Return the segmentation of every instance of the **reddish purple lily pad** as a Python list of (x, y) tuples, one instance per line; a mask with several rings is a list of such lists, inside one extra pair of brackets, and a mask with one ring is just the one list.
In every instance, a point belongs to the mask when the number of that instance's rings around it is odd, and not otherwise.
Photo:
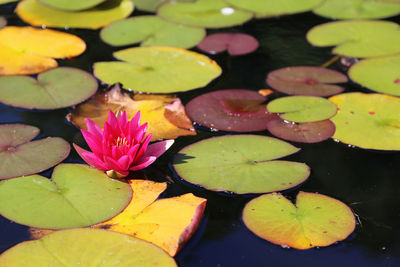
[(50, 137), (38, 140), (30, 141), (39, 134), (39, 129), (32, 126), (20, 124), (4, 124), (0, 126), (0, 161), (1, 165), (0, 172), (0, 179), (5, 179), (28, 175), (40, 172), (50, 168), (64, 160), (68, 155), (70, 151), (70, 144), (63, 139), (58, 137)]
[(267, 128), (270, 133), (279, 138), (290, 141), (305, 143), (314, 143), (321, 142), (333, 136), (335, 132), (335, 126), (333, 122), (329, 120), (318, 121), (316, 122), (296, 123), (279, 119), (267, 122)]
[(252, 36), (247, 34), (239, 33), (215, 33), (208, 36), (201, 41), (197, 46), (197, 48), (207, 53), (216, 54), (227, 50), (230, 55), (243, 55), (251, 53), (257, 49), (259, 45), (258, 41)]
[(296, 66), (292, 67), (287, 67), (276, 70), (269, 73), (266, 80), (269, 86), (278, 91), (290, 95), (320, 96), (328, 96), (340, 93), (344, 90), (344, 88), (334, 84), (337, 83), (346, 83), (348, 80), (347, 76), (339, 72), (333, 70), (320, 67), (306, 66)]
[(186, 106), (186, 111), (191, 120), (199, 124), (207, 127), (225, 131), (240, 132), (246, 132), (259, 131), (267, 129), (267, 122), (278, 117), (277, 115), (270, 113), (266, 110), (266, 105), (261, 103), (266, 102), (266, 97), (254, 91), (238, 89), (231, 89), (229, 90), (222, 90), (201, 95), (191, 100)]

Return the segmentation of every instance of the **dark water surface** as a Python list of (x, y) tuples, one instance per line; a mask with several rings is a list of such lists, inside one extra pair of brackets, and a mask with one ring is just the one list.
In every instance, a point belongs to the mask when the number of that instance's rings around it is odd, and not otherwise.
[[(356, 230), (347, 240), (325, 248), (316, 248), (305, 251), (282, 248), (259, 238), (246, 229), (241, 219), (241, 213), (244, 205), (255, 196), (232, 196), (207, 191), (184, 183), (171, 172), (170, 163), (173, 155), (184, 146), (207, 137), (225, 134), (218, 132), (210, 132), (205, 129), (198, 129), (198, 136), (178, 138), (174, 146), (144, 173), (137, 173), (158, 181), (167, 181), (167, 176), (172, 178), (164, 196), (168, 197), (190, 192), (208, 199), (207, 209), (199, 229), (183, 250), (175, 257), (180, 267), (201, 266), (395, 266), (400, 266), (400, 153), (368, 151), (350, 147), (330, 140), (316, 144), (294, 144), (303, 150), (288, 159), (307, 163), (312, 171), (310, 178), (300, 187), (284, 194), (293, 200), (298, 191), (317, 192), (339, 199), (351, 207), (359, 220)], [(254, 20), (242, 26), (218, 31), (246, 32), (260, 40), (260, 47), (255, 53), (244, 56), (231, 57), (225, 54), (212, 56), (224, 70), (222, 76), (205, 88), (185, 93), (177, 94), (185, 104), (195, 96), (214, 90), (240, 88), (256, 90), (266, 88), (265, 79), (267, 72), (278, 68), (294, 65), (312, 65), (319, 66), (331, 58), (330, 48), (315, 48), (308, 44), (305, 38), (306, 31), (313, 26), (329, 21), (309, 13), (272, 19)], [(40, 112), (22, 110), (0, 105), (0, 123), (20, 122), (36, 126), (41, 129), (41, 136), (59, 136), (72, 143), (84, 144), (81, 133), (64, 119), (69, 109)], [(97, 31), (83, 30), (68, 30), (87, 41), (88, 50), (78, 58), (58, 61), (61, 66), (74, 66), (91, 72), (93, 62), (113, 60), (111, 52), (116, 50), (101, 42)], [(0, 217), (0, 252), (22, 241), (29, 239), (28, 228)], [(9, 25), (25, 25), (13, 13), (14, 3), (0, 7), (0, 14), (5, 15), (9, 21)], [(66, 162), (82, 162), (76, 152), (72, 151)], [(354, 84), (348, 83), (346, 91), (367, 91)], [(331, 67), (340, 70), (345, 70), (338, 63)], [(399, 16), (391, 21), (400, 22)], [(259, 132), (260, 135), (270, 135), (266, 132)], [(49, 176), (52, 171), (48, 171), (43, 174)], [(135, 11), (134, 15), (145, 14)]]

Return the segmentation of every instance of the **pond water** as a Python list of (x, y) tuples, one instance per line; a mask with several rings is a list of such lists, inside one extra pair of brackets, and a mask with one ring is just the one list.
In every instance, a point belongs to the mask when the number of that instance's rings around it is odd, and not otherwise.
[[(245, 227), (241, 219), (242, 210), (245, 204), (252, 199), (255, 195), (235, 196), (212, 192), (198, 188), (183, 182), (172, 172), (170, 163), (174, 154), (186, 145), (208, 137), (229, 134), (197, 127), (198, 136), (179, 137), (172, 148), (144, 172), (136, 174), (158, 181), (169, 181), (168, 189), (163, 196), (168, 197), (190, 192), (208, 200), (206, 211), (202, 222), (197, 232), (180, 253), (175, 258), (181, 267), (200, 266), (292, 266), (296, 265), (307, 266), (400, 266), (400, 153), (369, 151), (355, 148), (330, 140), (315, 144), (294, 144), (303, 150), (287, 159), (307, 163), (311, 168), (311, 177), (302, 185), (284, 194), (293, 200), (299, 190), (324, 194), (340, 200), (347, 204), (357, 216), (358, 222), (355, 232), (346, 240), (325, 248), (316, 248), (305, 251), (283, 248), (258, 238)], [(265, 79), (267, 73), (278, 68), (296, 65), (320, 66), (331, 58), (330, 48), (315, 48), (308, 44), (304, 36), (312, 26), (330, 21), (309, 13), (271, 19), (253, 20), (242, 26), (221, 30), (210, 30), (209, 33), (224, 31), (248, 33), (260, 41), (260, 48), (250, 55), (233, 57), (226, 54), (211, 56), (223, 69), (223, 74), (205, 88), (178, 94), (184, 104), (196, 96), (210, 91), (239, 88), (256, 90), (266, 88)], [(0, 105), (0, 123), (19, 122), (36, 126), (42, 130), (39, 138), (46, 136), (60, 136), (69, 142), (84, 143), (80, 132), (64, 119), (69, 109), (35, 112)], [(99, 40), (98, 31), (84, 30), (67, 30), (87, 41), (88, 49), (84, 54), (71, 60), (59, 60), (60, 66), (72, 66), (92, 72), (92, 63), (99, 61), (109, 61), (113, 59), (112, 52), (120, 49), (113, 49)], [(0, 252), (22, 241), (29, 239), (28, 228), (0, 217)], [(10, 25), (25, 25), (13, 13), (14, 3), (0, 7), (0, 14), (6, 16)], [(346, 86), (346, 91), (369, 91), (349, 82)], [(65, 162), (83, 162), (74, 150)], [(332, 69), (343, 70), (343, 67), (335, 62)], [(256, 134), (270, 136), (265, 130)], [(146, 14), (135, 10), (134, 15)], [(399, 16), (390, 20), (399, 22)], [(43, 174), (48, 176), (52, 173), (48, 171)]]

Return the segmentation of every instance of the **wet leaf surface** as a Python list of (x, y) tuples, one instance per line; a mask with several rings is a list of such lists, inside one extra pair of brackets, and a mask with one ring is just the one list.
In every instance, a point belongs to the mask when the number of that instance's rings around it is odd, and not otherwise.
[(221, 52), (226, 51), (231, 55), (243, 55), (248, 54), (254, 52), (258, 48), (259, 44), (255, 38), (250, 35), (241, 33), (215, 33), (208, 36), (197, 45), (197, 48), (205, 52), (212, 54), (216, 54)]
[(39, 0), (39, 2), (52, 8), (69, 11), (78, 11), (91, 8), (101, 3), (107, 1), (105, 0), (84, 0), (86, 1), (78, 0)]

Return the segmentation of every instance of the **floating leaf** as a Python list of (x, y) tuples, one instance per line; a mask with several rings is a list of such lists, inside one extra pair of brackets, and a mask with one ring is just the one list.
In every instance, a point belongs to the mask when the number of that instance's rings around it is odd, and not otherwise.
[(348, 81), (346, 75), (336, 71), (320, 67), (304, 66), (295, 66), (293, 67), (287, 67), (276, 70), (269, 73), (266, 80), (269, 86), (278, 91), (286, 94), (293, 95), (323, 96), (328, 96), (340, 93), (344, 90), (344, 88), (333, 83), (344, 83)]
[(400, 150), (400, 98), (386, 95), (378, 94), (348, 93), (331, 97), (330, 100), (338, 106), (338, 113), (332, 119), (336, 127), (336, 131), (333, 137), (334, 138), (344, 143), (368, 149), (383, 150)]
[(102, 127), (107, 120), (109, 109), (115, 113), (126, 110), (129, 121), (136, 113), (139, 109), (141, 112), (141, 121), (148, 123), (148, 127), (147, 132), (152, 133), (152, 141), (163, 139), (174, 139), (179, 136), (190, 135), (195, 135), (196, 133), (191, 122), (187, 117), (183, 109), (183, 106), (178, 98), (166, 95), (144, 95), (136, 94), (131, 98), (127, 93), (122, 93), (120, 87), (116, 86), (108, 92), (99, 92), (93, 98), (87, 102), (78, 106), (73, 112), (68, 115), (68, 119), (76, 126), (81, 129), (86, 129), (85, 118), (89, 118)]
[(11, 267), (38, 266), (51, 266), (55, 267), (62, 266), (110, 266), (129, 267), (133, 266), (148, 267), (158, 266), (161, 267), (177, 267), (175, 261), (162, 250), (147, 242), (136, 238), (114, 232), (97, 229), (70, 229), (68, 230), (58, 231), (39, 240), (23, 242), (9, 249), (0, 255), (0, 265)]
[(33, 175), (7, 180), (0, 182), (0, 214), (5, 217), (18, 223), (35, 227), (55, 229), (78, 227), (88, 226), (108, 219), (114, 216), (124, 209), (132, 197), (132, 192), (128, 184), (120, 181), (111, 179), (104, 173), (98, 170), (85, 165), (77, 164), (59, 164), (54, 170), (51, 180), (38, 175)]
[(297, 196), (295, 205), (279, 193), (275, 193), (263, 195), (254, 199), (247, 204), (243, 211), (243, 220), (245, 224), (254, 234), (275, 244), (280, 245), (287, 246), (298, 249), (308, 249), (314, 247), (328, 246), (338, 241), (344, 240), (354, 231), (355, 225), (355, 218), (350, 208), (343, 203), (330, 197), (321, 194), (301, 192)]
[(248, 54), (254, 51), (258, 48), (259, 44), (255, 38), (250, 35), (241, 33), (216, 33), (208, 36), (202, 41), (198, 44), (197, 48), (203, 51), (208, 53), (213, 54), (219, 53), (227, 50), (230, 55), (241, 55)]
[(269, 112), (278, 113), (281, 118), (292, 122), (312, 122), (324, 120), (328, 119), (335, 115), (337, 111), (337, 107), (332, 103), (324, 98), (319, 97), (307, 96), (289, 96), (287, 97), (282, 97), (274, 100), (268, 103), (267, 108)]
[(307, 34), (307, 39), (312, 45), (324, 47), (327, 46), (337, 46), (333, 49), (333, 53), (349, 57), (371, 57), (395, 54), (400, 52), (400, 34), (399, 25), (393, 22), (387, 21), (361, 20), (352, 20), (350, 21), (343, 21), (331, 22), (315, 26)]
[(206, 199), (200, 198), (190, 194), (159, 200), (156, 201), (157, 197), (166, 189), (166, 183), (157, 183), (145, 180), (129, 180), (133, 193), (133, 197), (130, 203), (123, 212), (106, 222), (93, 226), (96, 228), (103, 228), (134, 236), (152, 243), (162, 248), (172, 256), (174, 256), (190, 238), (196, 230), (202, 217), (206, 203)]
[(242, 24), (251, 19), (253, 15), (252, 13), (238, 9), (233, 8), (229, 6), (222, 0), (196, 0), (198, 1), (185, 3), (173, 2), (167, 2), (159, 7), (157, 11), (158, 15), (173, 22), (188, 25), (210, 28), (220, 28), (233, 26)]
[(123, 46), (141, 43), (141, 46), (167, 46), (185, 48), (190, 48), (196, 45), (205, 37), (206, 33), (204, 29), (171, 23), (156, 16), (137, 16), (135, 17), (117, 21), (109, 25), (102, 30), (100, 34), (102, 40), (107, 43), (113, 46)]
[(313, 122), (298, 123), (290, 122), (284, 120), (278, 119), (280, 120), (272, 120), (267, 123), (267, 128), (270, 133), (279, 138), (290, 141), (308, 143), (314, 143), (321, 142), (333, 136), (335, 132), (335, 125), (330, 120), (326, 120)]
[(292, 14), (296, 13), (305, 12), (311, 10), (320, 4), (324, 0), (224, 0), (228, 3), (240, 9), (247, 10), (255, 13), (255, 16), (259, 18), (266, 17), (279, 16), (287, 14)]
[(393, 95), (400, 96), (400, 54), (395, 56), (384, 57), (378, 58), (368, 59), (362, 60), (353, 65), (349, 70), (349, 75), (352, 80), (372, 90), (379, 92)]
[(77, 11), (91, 8), (105, 1), (106, 0), (84, 0), (86, 1), (78, 0), (39, 0), (39, 2), (43, 4), (52, 8), (68, 11)]
[(86, 72), (78, 69), (63, 67), (53, 69), (38, 75), (37, 80), (28, 76), (6, 76), (0, 77), (0, 102), (16, 107), (31, 109), (53, 109), (66, 107), (74, 105), (84, 101), (95, 93), (98, 87), (97, 82), (93, 76)]
[(266, 105), (261, 103), (266, 101), (267, 98), (254, 91), (246, 90), (222, 90), (201, 95), (191, 100), (186, 106), (186, 110), (190, 118), (198, 124), (211, 128), (225, 131), (242, 132), (260, 131), (266, 129), (266, 123), (277, 116), (267, 112)]
[[(111, 1), (106, 1), (102, 4), (91, 9), (75, 12), (71, 12), (53, 9), (42, 4), (37, 0), (23, 0), (17, 5), (16, 12), (22, 20), (32, 25), (37, 26), (47, 25), (47, 27), (68, 28), (80, 28), (97, 29), (107, 25), (114, 21), (128, 17), (134, 9), (133, 1), (129, 0)], [(86, 1), (82, 1), (76, 0), (80, 2), (88, 2)]]
[(361, 0), (325, 0), (322, 4), (313, 10), (314, 13), (318, 15), (334, 19), (376, 19), (385, 18), (393, 16), (400, 14), (400, 5), (398, 2), (397, 4), (388, 2), (381, 1)]
[(118, 83), (122, 83), (124, 88), (128, 88), (134, 91), (154, 93), (163, 93), (180, 92), (202, 87), (221, 74), (221, 68), (212, 60), (201, 54), (178, 48), (168, 47), (136, 47), (117, 51), (113, 55), (118, 59), (123, 61), (107, 62), (98, 62), (94, 64), (94, 75), (104, 83), (111, 84)]
[(2, 124), (0, 127), (0, 160), (1, 164), (0, 173), (0, 179), (5, 179), (37, 173), (50, 168), (62, 161), (67, 157), (70, 151), (70, 146), (66, 141), (61, 138), (55, 137), (50, 137), (43, 139), (32, 141), (30, 141), (39, 134), (39, 129), (32, 126), (20, 124)]
[(0, 4), (5, 4), (13, 2), (17, 2), (19, 0), (0, 0)]
[(185, 147), (174, 157), (173, 166), (179, 176), (186, 181), (215, 191), (226, 191), (239, 194), (254, 193), (263, 193), (284, 190), (297, 186), (306, 180), (310, 173), (309, 167), (303, 163), (275, 160), (276, 159), (296, 153), (299, 149), (286, 142), (270, 137), (254, 135), (233, 135), (210, 138)]
[(144, 11), (151, 12), (155, 12), (161, 3), (165, 2), (167, 0), (135, 0), (135, 5), (137, 9)]
[(38, 29), (31, 27), (22, 27), (8, 26), (0, 30), (0, 75), (19, 75), (39, 73), (58, 66), (57, 61), (52, 58), (67, 58), (77, 56), (84, 52), (86, 48), (85, 42), (81, 39), (71, 34), (56, 31), (48, 29)]

